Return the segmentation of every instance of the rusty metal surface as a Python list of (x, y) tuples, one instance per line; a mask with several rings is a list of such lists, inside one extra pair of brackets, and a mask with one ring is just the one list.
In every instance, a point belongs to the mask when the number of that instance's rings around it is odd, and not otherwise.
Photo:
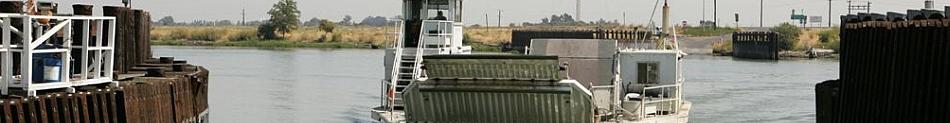
[(136, 77), (129, 80), (121, 81), (120, 88), (93, 86), (83, 88), (101, 88), (82, 90), (74, 94), (56, 93), (24, 98), (20, 97), (5, 97), (0, 100), (0, 123), (42, 123), (46, 122), (55, 123), (170, 123), (181, 123), (200, 122), (201, 113), (208, 110), (207, 96), (208, 92), (208, 71), (200, 66), (189, 66), (181, 71), (169, 71), (165, 72), (166, 77)]
[[(127, 73), (135, 66), (144, 62), (152, 57), (150, 45), (150, 35), (151, 21), (149, 12), (141, 10), (135, 10), (124, 7), (112, 6), (103, 6), (103, 15), (116, 17), (115, 58), (115, 73)], [(104, 27), (103, 29), (108, 29), (108, 27)]]
[(80, 122), (113, 123), (123, 122), (120, 118), (122, 107), (117, 106), (122, 101), (116, 101), (116, 94), (123, 92), (110, 89), (100, 89), (91, 91), (83, 92), (72, 94), (52, 94), (34, 97), (22, 98), (8, 98), (0, 100), (0, 122), (9, 123), (80, 123)]

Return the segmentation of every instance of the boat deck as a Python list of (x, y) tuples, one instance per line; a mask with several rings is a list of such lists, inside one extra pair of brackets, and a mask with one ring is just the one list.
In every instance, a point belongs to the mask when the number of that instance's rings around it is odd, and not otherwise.
[(403, 123), (406, 121), (405, 112), (400, 110), (389, 111), (384, 107), (377, 107), (373, 109), (371, 113), (372, 118), (383, 123)]

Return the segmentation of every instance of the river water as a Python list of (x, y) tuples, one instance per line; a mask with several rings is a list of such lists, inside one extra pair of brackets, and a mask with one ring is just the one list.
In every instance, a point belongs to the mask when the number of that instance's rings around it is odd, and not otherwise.
[[(277, 49), (190, 47), (155, 46), (154, 50), (155, 56), (173, 56), (207, 68), (211, 71), (209, 97), (211, 121), (221, 123), (255, 123), (264, 122), (287, 123), (310, 123), (315, 122), (338, 123), (352, 123), (373, 122), (369, 117), (369, 109), (379, 104), (379, 83), (383, 76), (383, 50), (340, 49), (336, 50), (302, 49), (285, 50)], [(745, 60), (721, 57), (694, 55), (688, 57), (684, 64), (687, 100), (694, 102), (689, 121), (697, 122), (814, 122), (815, 118), (814, 85), (820, 81), (838, 78), (838, 60), (813, 60), (767, 61)]]

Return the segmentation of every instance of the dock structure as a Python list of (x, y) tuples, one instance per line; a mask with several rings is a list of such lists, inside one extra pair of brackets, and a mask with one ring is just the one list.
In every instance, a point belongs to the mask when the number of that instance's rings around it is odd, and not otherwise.
[(13, 13), (0, 13), (1, 32), (0, 55), (2, 75), (0, 89), (4, 95), (15, 93), (23, 93), (28, 96), (35, 96), (38, 91), (54, 89), (66, 89), (71, 92), (78, 86), (113, 83), (113, 58), (115, 43), (113, 37), (115, 33), (114, 29), (106, 29), (102, 27), (115, 27), (115, 17), (77, 16), (64, 16), (32, 15)]
[(733, 36), (732, 41), (733, 51), (732, 56), (737, 58), (760, 59), (779, 60), (780, 45), (783, 40), (782, 36), (780, 34), (773, 32), (736, 32), (731, 36)]
[(124, 7), (104, 6), (102, 10), (103, 16), (92, 16), (95, 5), (81, 4), (73, 4), (73, 14), (56, 14), (57, 3), (41, 3), (39, 15), (22, 12), (23, 1), (0, 1), (0, 64), (0, 89), (3, 93), (0, 97), (0, 122), (9, 123), (64, 122), (89, 123), (131, 122), (138, 123), (189, 123), (208, 122), (208, 76), (209, 71), (200, 66), (188, 64), (186, 60), (177, 60), (173, 57), (154, 58), (149, 45), (150, 15), (147, 11)]
[[(647, 46), (637, 44), (652, 44), (655, 42), (647, 42), (655, 36), (650, 32), (638, 29), (634, 29), (624, 30), (620, 29), (614, 30), (601, 29), (595, 30), (585, 30), (563, 29), (546, 30), (538, 29), (516, 29), (512, 31), (511, 43), (502, 48), (505, 52), (512, 51), (523, 53), (532, 45), (531, 42), (534, 39), (602, 39), (617, 40), (618, 45), (625, 47), (640, 46)], [(654, 48), (652, 47), (641, 47), (644, 48)]]
[(842, 16), (843, 24), (841, 28), (841, 61), (840, 80), (824, 82), (816, 86), (817, 102), (817, 114), (818, 122), (946, 122), (950, 120), (945, 114), (950, 114), (950, 91), (950, 85), (946, 82), (950, 77), (943, 73), (950, 73), (950, 66), (947, 61), (950, 56), (950, 44), (947, 40), (950, 33), (950, 18), (945, 18), (942, 12), (935, 10), (909, 10), (907, 14), (891, 13), (888, 18), (882, 14), (866, 14)]

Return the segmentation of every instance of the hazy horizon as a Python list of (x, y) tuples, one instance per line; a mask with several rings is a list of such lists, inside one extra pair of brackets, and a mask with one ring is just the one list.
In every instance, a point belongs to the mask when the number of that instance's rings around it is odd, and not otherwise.
[[(241, 20), (241, 10), (245, 8), (248, 21), (268, 19), (266, 13), (277, 0), (178, 0), (138, 1), (132, 0), (133, 7), (147, 10), (151, 12), (153, 21), (165, 16), (173, 16), (177, 22), (190, 22), (196, 20), (228, 20), (237, 21)], [(466, 0), (464, 4), (464, 22), (468, 25), (477, 24), (484, 25), (486, 14), (492, 26), (496, 25), (498, 10), (502, 11), (502, 24), (530, 22), (534, 23), (539, 22), (541, 18), (549, 17), (554, 14), (575, 14), (575, 0)], [(319, 0), (297, 0), (298, 8), (301, 12), (301, 22), (314, 17), (336, 21), (342, 20), (345, 15), (352, 15), (353, 21), (358, 22), (368, 16), (376, 16), (393, 17), (400, 14), (401, 0), (351, 0), (341, 1)], [(647, 23), (657, 1), (649, 0), (582, 0), (581, 20), (588, 22), (603, 19), (610, 21), (615, 20), (629, 24), (643, 24)], [(821, 26), (827, 25), (828, 15), (828, 0), (790, 0), (776, 1), (765, 1), (765, 26), (771, 26), (786, 22), (793, 22), (789, 17), (793, 8), (797, 10), (804, 8), (807, 15), (812, 16), (822, 16), (825, 21)], [(740, 25), (745, 26), (759, 26), (759, 0), (719, 0), (719, 20), (721, 25), (735, 26), (733, 13), (740, 12)], [(671, 19), (677, 22), (685, 19), (692, 25), (703, 17), (703, 0), (671, 0)], [(873, 12), (881, 13), (891, 11), (903, 12), (909, 9), (923, 7), (923, 0), (892, 1), (880, 0), (871, 0)], [(832, 0), (834, 17), (830, 20), (837, 25), (839, 15), (847, 13), (847, 1), (841, 0)], [(85, 0), (51, 0), (60, 3), (62, 12), (71, 13), (71, 3), (90, 3)], [(112, 0), (108, 1), (90, 1), (99, 8), (105, 5), (121, 5), (121, 0)], [(706, 0), (706, 20), (712, 20), (713, 16), (712, 0)], [(950, 5), (950, 0), (935, 0), (936, 8), (942, 10), (944, 6)], [(622, 17), (625, 12), (626, 18)]]

